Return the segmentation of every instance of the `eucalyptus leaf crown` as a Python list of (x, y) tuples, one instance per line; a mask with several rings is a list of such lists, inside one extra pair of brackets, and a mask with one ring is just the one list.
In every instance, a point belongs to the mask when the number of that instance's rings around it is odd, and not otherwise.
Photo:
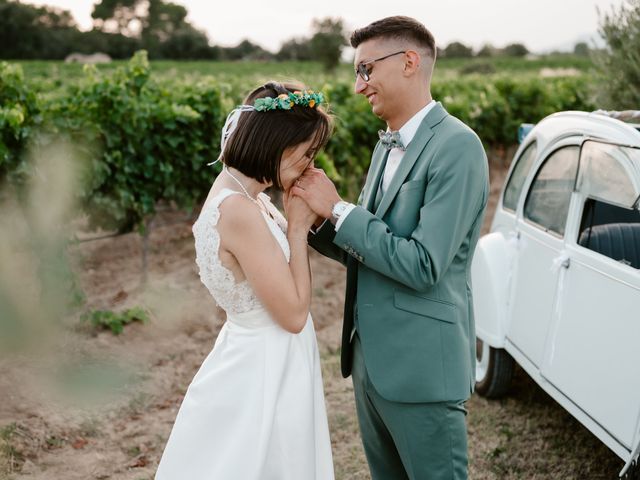
[(315, 92), (311, 90), (306, 90), (304, 91), (298, 91), (283, 93), (274, 98), (272, 97), (264, 97), (256, 99), (253, 105), (254, 110), (260, 112), (274, 110), (289, 110), (295, 105), (312, 108), (324, 102), (324, 95), (320, 92)]
[(316, 107), (324, 102), (324, 95), (320, 92), (316, 92), (312, 90), (306, 90), (302, 91), (298, 91), (283, 93), (275, 97), (262, 97), (255, 100), (253, 105), (240, 105), (230, 112), (222, 129), (220, 145), (221, 145), (219, 157), (213, 162), (206, 164), (211, 166), (221, 160), (226, 142), (237, 126), (240, 115), (244, 112), (251, 111), (262, 112), (276, 110), (291, 110), (295, 105), (305, 107), (312, 108)]

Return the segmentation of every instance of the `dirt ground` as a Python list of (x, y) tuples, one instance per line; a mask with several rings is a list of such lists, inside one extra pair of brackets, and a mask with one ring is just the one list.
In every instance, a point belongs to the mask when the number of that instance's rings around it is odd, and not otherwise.
[[(120, 336), (82, 324), (78, 315), (68, 318), (53, 348), (39, 353), (0, 357), (0, 478), (25, 480), (152, 479), (184, 393), (196, 370), (212, 347), (225, 315), (216, 305), (198, 278), (191, 227), (192, 221), (179, 212), (164, 212), (150, 237), (149, 280), (147, 288), (141, 289), (141, 240), (137, 233), (77, 244), (70, 252), (81, 286), (87, 297), (85, 309), (107, 309), (116, 311), (142, 305), (152, 313), (147, 324), (131, 323)], [(468, 402), (470, 479), (613, 479), (623, 463), (537, 386), (524, 372), (518, 369), (510, 395), (501, 401), (488, 401), (475, 395)], [(335, 466), (337, 479), (370, 479), (359, 437), (350, 379), (342, 379), (339, 369), (339, 350), (342, 306), (344, 297), (344, 268), (312, 252), (311, 260), (314, 284), (312, 309), (320, 347)], [(510, 152), (495, 152), (491, 159), (492, 187), (490, 210), (484, 223), (487, 231)]]

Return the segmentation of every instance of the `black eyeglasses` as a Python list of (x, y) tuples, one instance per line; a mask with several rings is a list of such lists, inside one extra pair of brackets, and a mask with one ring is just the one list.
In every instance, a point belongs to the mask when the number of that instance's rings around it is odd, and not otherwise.
[(376, 59), (371, 60), (367, 62), (359, 63), (356, 68), (355, 75), (359, 75), (365, 82), (369, 81), (372, 69), (371, 65), (375, 62), (380, 61), (395, 55), (402, 54), (406, 53), (406, 51), (399, 51)]

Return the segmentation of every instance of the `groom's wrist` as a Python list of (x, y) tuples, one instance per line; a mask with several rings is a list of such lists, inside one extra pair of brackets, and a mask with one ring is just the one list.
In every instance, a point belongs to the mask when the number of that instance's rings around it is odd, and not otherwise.
[(334, 225), (336, 232), (340, 227), (346, 218), (349, 214), (355, 207), (355, 205), (341, 200), (335, 204), (332, 210), (332, 215), (330, 219)]
[(332, 204), (331, 214), (328, 218), (335, 226), (340, 217), (345, 211), (348, 205), (347, 201), (339, 200)]

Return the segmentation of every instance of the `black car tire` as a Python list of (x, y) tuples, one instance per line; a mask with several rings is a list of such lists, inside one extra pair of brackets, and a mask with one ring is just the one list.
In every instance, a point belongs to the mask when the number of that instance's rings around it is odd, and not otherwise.
[(475, 391), (480, 395), (487, 398), (498, 398), (503, 396), (508, 392), (513, 374), (514, 370), (514, 359), (503, 349), (498, 349), (491, 347), (480, 339), (476, 339), (477, 361)]

